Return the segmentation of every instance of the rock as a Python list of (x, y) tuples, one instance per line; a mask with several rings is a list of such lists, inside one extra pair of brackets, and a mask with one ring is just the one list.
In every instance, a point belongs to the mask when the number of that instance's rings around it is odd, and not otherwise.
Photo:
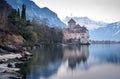
[(21, 54), (16, 54), (12, 53), (10, 54), (0, 55), (0, 61), (6, 61), (10, 59), (21, 58), (22, 58)]
[(28, 60), (26, 56), (21, 58), (20, 57), (20, 61), (27, 61)]
[(0, 64), (3, 64), (5, 62), (1, 61), (0, 60)]
[(12, 68), (13, 67), (11, 63), (10, 62), (7, 66), (7, 67)]
[(6, 51), (11, 52), (20, 52), (21, 49), (17, 48), (13, 45), (5, 45), (7, 46), (0, 45), (0, 48)]
[(0, 53), (7, 53), (9, 52), (5, 50), (0, 48)]
[(21, 63), (16, 63), (15, 65), (16, 67), (20, 67)]
[(27, 56), (32, 56), (32, 54), (26, 51), (23, 51), (24, 55)]
[(7, 45), (6, 47), (16, 50), (18, 50), (18, 48), (17, 48), (13, 45)]
[(22, 77), (8, 77), (11, 79), (22, 79)]
[(27, 51), (27, 48), (25, 47), (22, 48), (23, 51)]
[(0, 79), (24, 79), (22, 77), (24, 76), (16, 72), (12, 73), (14, 72), (10, 73), (0, 73)]

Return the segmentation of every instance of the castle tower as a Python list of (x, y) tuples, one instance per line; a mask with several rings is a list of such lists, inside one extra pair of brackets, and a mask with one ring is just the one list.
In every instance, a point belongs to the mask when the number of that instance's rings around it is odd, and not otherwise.
[(68, 22), (68, 26), (71, 28), (75, 27), (76, 26), (76, 22), (71, 18)]

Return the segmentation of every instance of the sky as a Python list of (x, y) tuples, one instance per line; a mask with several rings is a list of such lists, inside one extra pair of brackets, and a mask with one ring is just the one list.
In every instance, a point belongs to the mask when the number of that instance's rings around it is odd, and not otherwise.
[(120, 0), (33, 0), (38, 6), (42, 8), (43, 7), (48, 7), (48, 8), (56, 13), (57, 13), (58, 17), (62, 20), (64, 20), (66, 16), (70, 16), (70, 18), (72, 13), (72, 17), (76, 16), (78, 17), (82, 17), (86, 16), (93, 20), (98, 21), (102, 21), (110, 23), (113, 22), (120, 21)]

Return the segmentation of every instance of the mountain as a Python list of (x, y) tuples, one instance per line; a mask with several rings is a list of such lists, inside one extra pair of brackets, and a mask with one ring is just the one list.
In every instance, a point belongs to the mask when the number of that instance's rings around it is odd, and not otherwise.
[(29, 19), (33, 19), (35, 17), (42, 19), (43, 19), (47, 20), (48, 24), (48, 25), (53, 26), (62, 27), (67, 26), (58, 18), (57, 14), (52, 11), (46, 7), (42, 8), (38, 7), (32, 0), (6, 0), (8, 3), (9, 4), (15, 9), (19, 9), (18, 8), (21, 10), (22, 8), (22, 4), (25, 4), (26, 5), (26, 9), (27, 17), (28, 15)]
[[(108, 24), (107, 23), (99, 21), (94, 21), (90, 19), (87, 17), (72, 17), (76, 22), (82, 26), (84, 25), (85, 26), (90, 30), (92, 30), (96, 29), (100, 27), (104, 27)], [(72, 18), (67, 16), (64, 20), (65, 24), (66, 23)]]
[(3, 30), (4, 29), (4, 25), (7, 21), (7, 17), (9, 14), (10, 13), (14, 10), (9, 4), (6, 4), (8, 3), (4, 0), (0, 0), (0, 30)]
[[(5, 0), (0, 0), (0, 14), (4, 13), (3, 12), (7, 14), (8, 15), (13, 9), (10, 5), (9, 6)], [(4, 9), (3, 10), (3, 8), (4, 8)]]
[(120, 41), (120, 22), (117, 22), (108, 24), (107, 25), (106, 27), (101, 27), (97, 29), (91, 30), (89, 31), (90, 37), (90, 39), (95, 40), (111, 40)]
[[(120, 41), (120, 22), (108, 23), (103, 22), (99, 21), (94, 21), (90, 19), (87, 17), (73, 17), (74, 20), (82, 26), (83, 26), (83, 25), (87, 27), (89, 31), (89, 35), (91, 40), (113, 40)], [(66, 17), (64, 21), (66, 24), (70, 19), (71, 17)]]

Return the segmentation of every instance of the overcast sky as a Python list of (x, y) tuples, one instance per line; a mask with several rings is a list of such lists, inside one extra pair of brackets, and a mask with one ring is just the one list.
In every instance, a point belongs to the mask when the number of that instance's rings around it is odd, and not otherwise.
[(82, 17), (87, 16), (91, 19), (93, 20), (100, 21), (109, 22), (109, 23), (111, 22), (120, 21), (120, 0), (32, 0), (40, 7), (47, 7), (56, 13), (57, 13), (58, 17), (62, 20), (67, 16), (71, 16), (71, 12), (72, 14), (72, 16)]

